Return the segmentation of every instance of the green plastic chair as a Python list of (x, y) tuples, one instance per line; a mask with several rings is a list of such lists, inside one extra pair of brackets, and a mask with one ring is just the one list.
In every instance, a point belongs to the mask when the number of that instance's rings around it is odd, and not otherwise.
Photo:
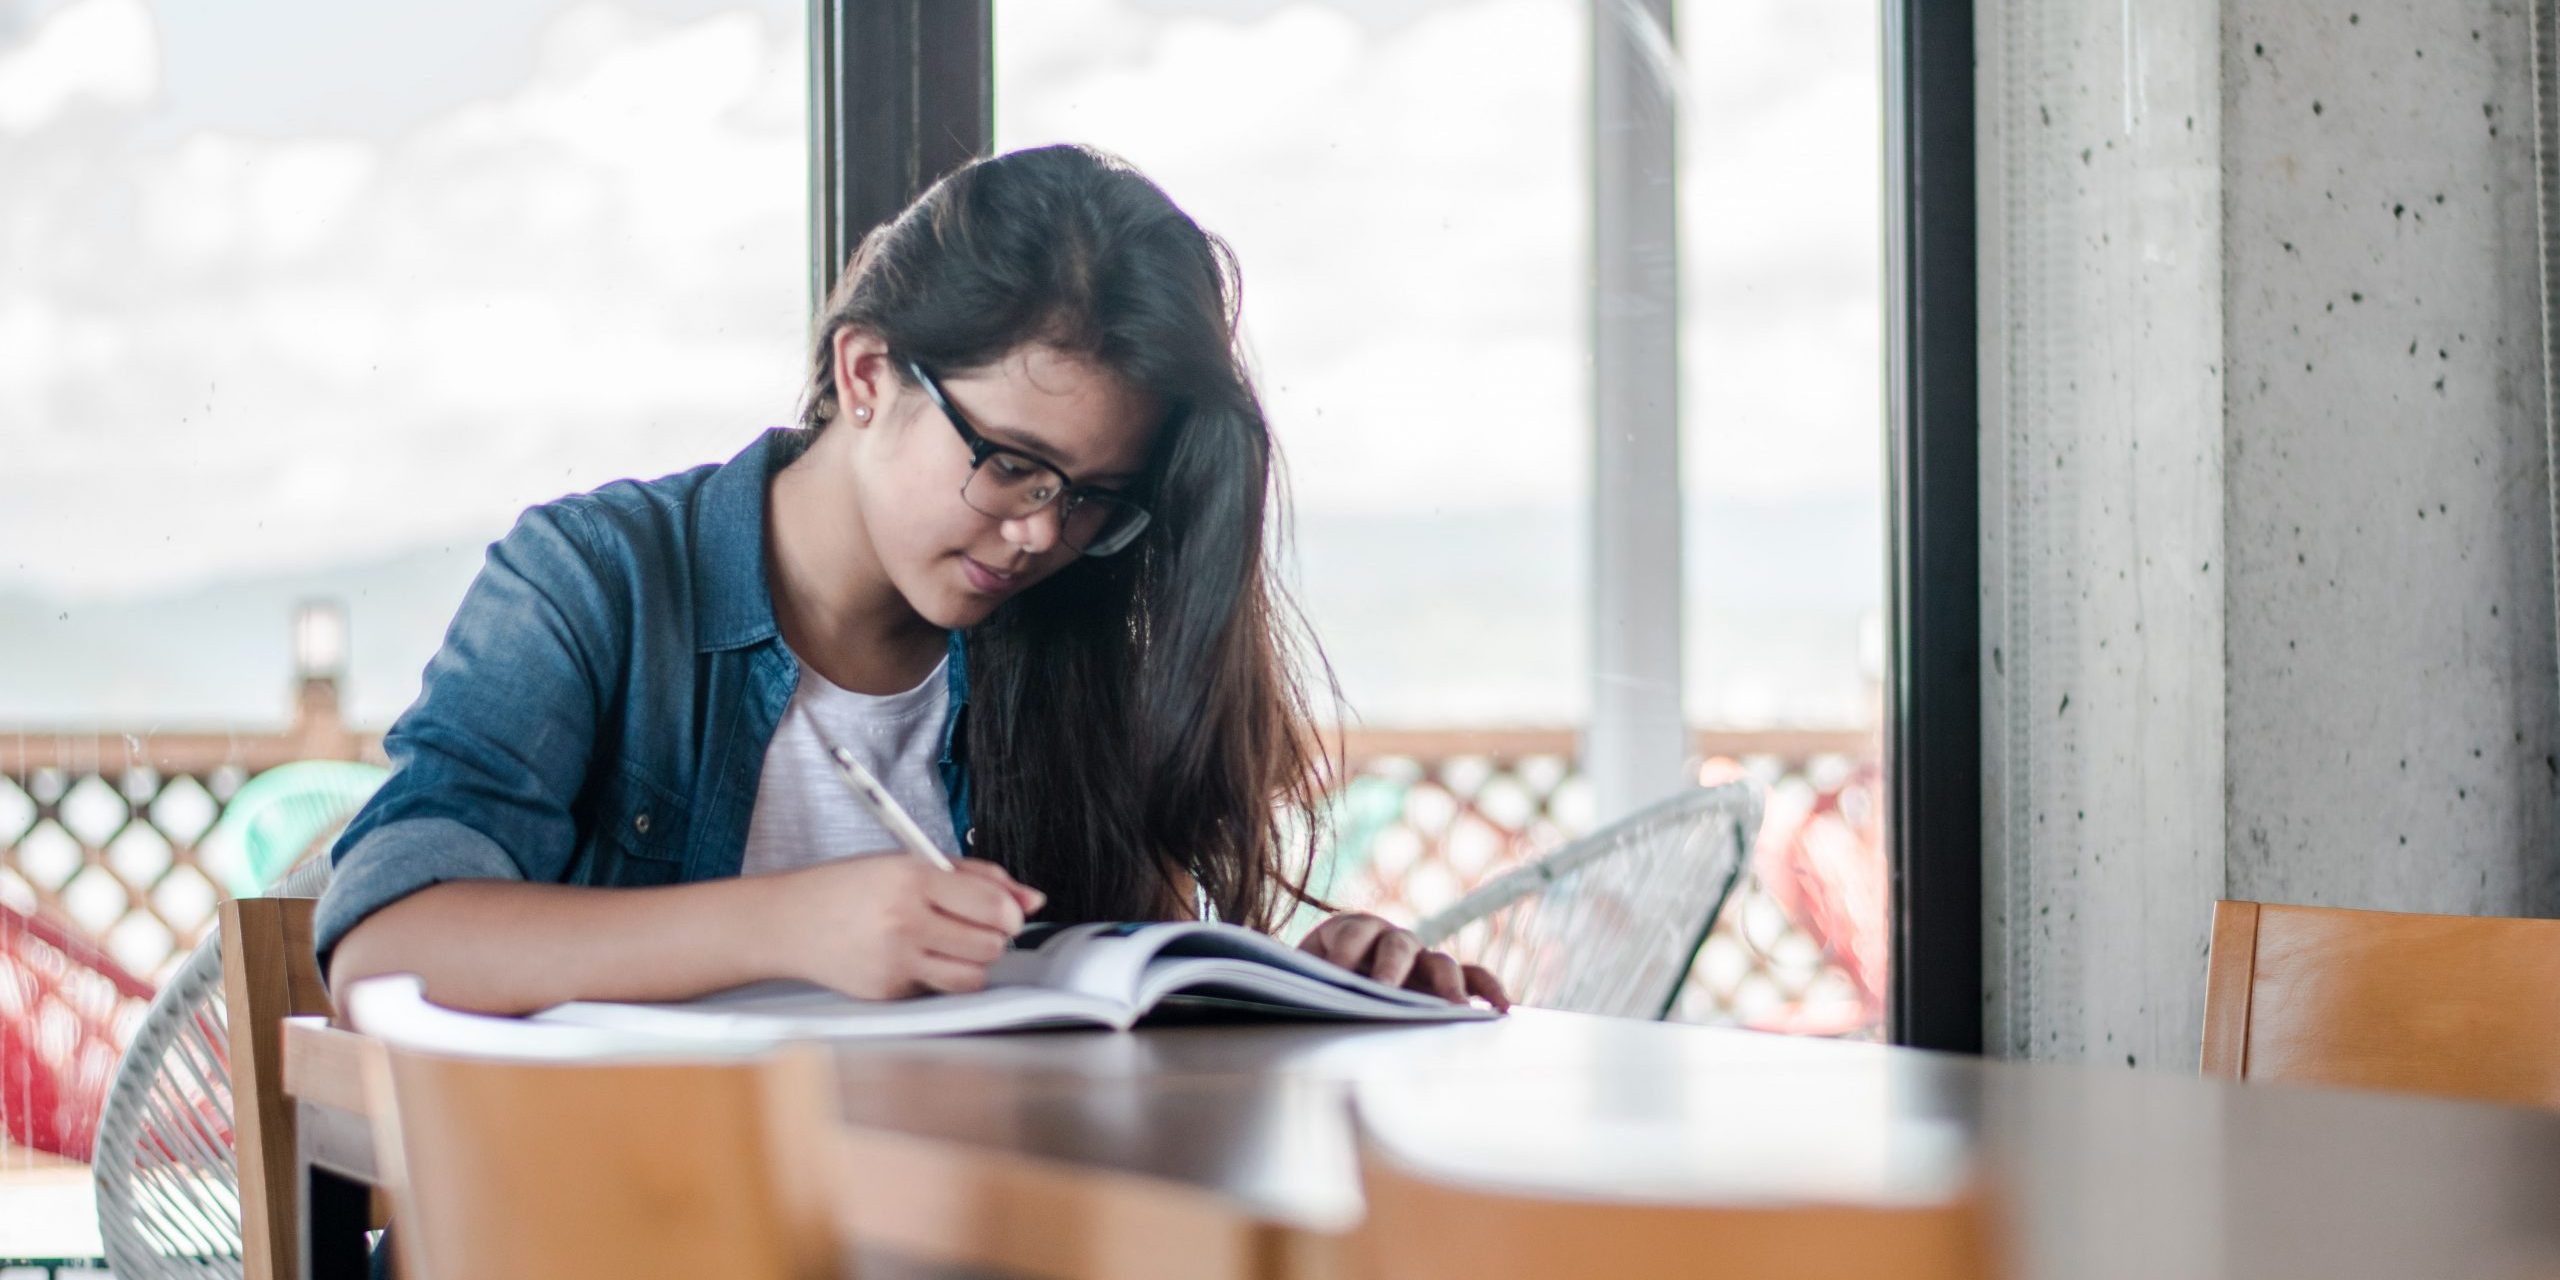
[(1335, 839), (1319, 893), (1323, 893), (1365, 870), (1373, 855), (1373, 846), (1379, 835), (1402, 818), (1410, 785), (1403, 780), (1373, 775), (1357, 776), (1330, 797), (1331, 820)]
[(246, 782), (233, 796), (203, 843), (223, 872), (229, 892), (237, 898), (263, 895), (317, 841), (347, 822), (387, 777), (387, 769), (369, 763), (312, 759), (279, 765)]
[[(1319, 822), (1330, 838), (1319, 851), (1307, 888), (1318, 899), (1330, 901), (1343, 885), (1350, 883), (1367, 869), (1378, 836), (1403, 817), (1409, 781), (1377, 775), (1357, 775), (1325, 797)], [(1288, 940), (1300, 938), (1328, 914), (1301, 903), (1278, 929), (1278, 936)], [(1293, 843), (1300, 833), (1292, 830)]]

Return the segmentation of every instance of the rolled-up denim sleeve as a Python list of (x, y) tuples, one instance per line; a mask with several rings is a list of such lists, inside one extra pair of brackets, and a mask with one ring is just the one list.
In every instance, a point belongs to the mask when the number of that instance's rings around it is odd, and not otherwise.
[(468, 878), (559, 882), (567, 877), (577, 840), (573, 809), (593, 755), (603, 693), (615, 685), (611, 665), (624, 650), (617, 638), (627, 628), (597, 572), (581, 512), (565, 503), (530, 509), (490, 551), (424, 674), (420, 695), (383, 740), (393, 771), (332, 848), (333, 876), (316, 909), (314, 943), (324, 974), (337, 942), (371, 913), (435, 883)]

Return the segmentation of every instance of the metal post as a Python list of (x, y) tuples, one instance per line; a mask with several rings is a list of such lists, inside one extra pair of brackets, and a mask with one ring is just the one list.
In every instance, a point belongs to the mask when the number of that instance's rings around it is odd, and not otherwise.
[(1595, 0), (1592, 36), (1594, 463), (1592, 519), (1591, 714), (1582, 759), (1601, 823), (1623, 816), (1680, 786), (1688, 747), (1682, 703), (1682, 521), (1679, 459), (1678, 286), (1675, 106), (1678, 98), (1670, 0)]
[(1884, 5), (1887, 136), (1888, 453), (1891, 511), (1888, 585), (1892, 621), (1885, 734), (1888, 847), (1893, 887), (1890, 1030), (1896, 1044), (1977, 1053), (1983, 1048), (1983, 834), (1980, 513), (1973, 11), (1969, 0), (1890, 0)]
[(809, 12), (811, 203), (814, 299), (822, 302), (865, 232), (892, 217), (938, 178), (992, 149), (992, 0), (811, 0)]

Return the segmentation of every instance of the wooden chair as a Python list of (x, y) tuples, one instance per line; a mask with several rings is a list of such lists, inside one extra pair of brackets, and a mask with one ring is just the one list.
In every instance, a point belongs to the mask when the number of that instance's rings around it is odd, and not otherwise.
[(638, 1280), (716, 1275), (744, 1280), (807, 1280), (844, 1275), (847, 1253), (833, 1215), (837, 1197), (824, 1139), (833, 1131), (832, 1073), (822, 1052), (805, 1048), (757, 1058), (598, 1059), (625, 1046), (593, 1032), (460, 1014), (426, 1005), (416, 978), (404, 975), (361, 982), (347, 997), (356, 1029), (383, 1041), (387, 1050), (368, 1085), (378, 1161), (393, 1186), (395, 1249), (407, 1280), (509, 1280), (516, 1277), (608, 1276)]
[(2209, 967), (2202, 1068), (2207, 1076), (2387, 1089), (2542, 1107), (2560, 1107), (2560, 921), (2412, 914), (2224, 901), (2216, 904)]
[(1573, 1276), (1750, 1277), (1754, 1280), (1984, 1280), (2002, 1273), (1993, 1221), (1979, 1190), (1967, 1189), (1949, 1200), (1911, 1204), (1700, 1204), (1570, 1199), (1440, 1177), (1404, 1163), (1364, 1128), (1359, 1139), (1365, 1217), (1344, 1242), (1338, 1272), (1348, 1280), (1533, 1280)]
[(223, 959), (245, 1280), (284, 1280), (298, 1276), (301, 1230), (295, 1182), (296, 1115), (283, 1086), (282, 1029), (286, 1017), (330, 1014), (331, 1005), (313, 954), (313, 899), (306, 896), (233, 899), (221, 905), (220, 930), (226, 942)]

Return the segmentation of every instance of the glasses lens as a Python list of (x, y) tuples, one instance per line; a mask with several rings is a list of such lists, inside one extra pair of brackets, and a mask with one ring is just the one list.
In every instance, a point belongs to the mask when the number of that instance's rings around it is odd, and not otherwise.
[(1062, 532), (1065, 541), (1081, 553), (1099, 556), (1112, 554), (1126, 547), (1148, 523), (1148, 512), (1134, 504), (1100, 495), (1086, 495), (1070, 512)]
[(964, 499), (977, 511), (1003, 520), (1027, 516), (1054, 500), (1064, 488), (1064, 479), (1056, 471), (1021, 455), (999, 450), (991, 453), (975, 468), (963, 493)]
[[(966, 503), (982, 514), (1000, 519), (1022, 519), (1056, 502), (1066, 487), (1063, 475), (1027, 456), (995, 449), (975, 468), (962, 492)], [(1059, 536), (1071, 548), (1083, 554), (1108, 555), (1125, 547), (1148, 524), (1148, 513), (1135, 504), (1088, 491), (1067, 504)]]

